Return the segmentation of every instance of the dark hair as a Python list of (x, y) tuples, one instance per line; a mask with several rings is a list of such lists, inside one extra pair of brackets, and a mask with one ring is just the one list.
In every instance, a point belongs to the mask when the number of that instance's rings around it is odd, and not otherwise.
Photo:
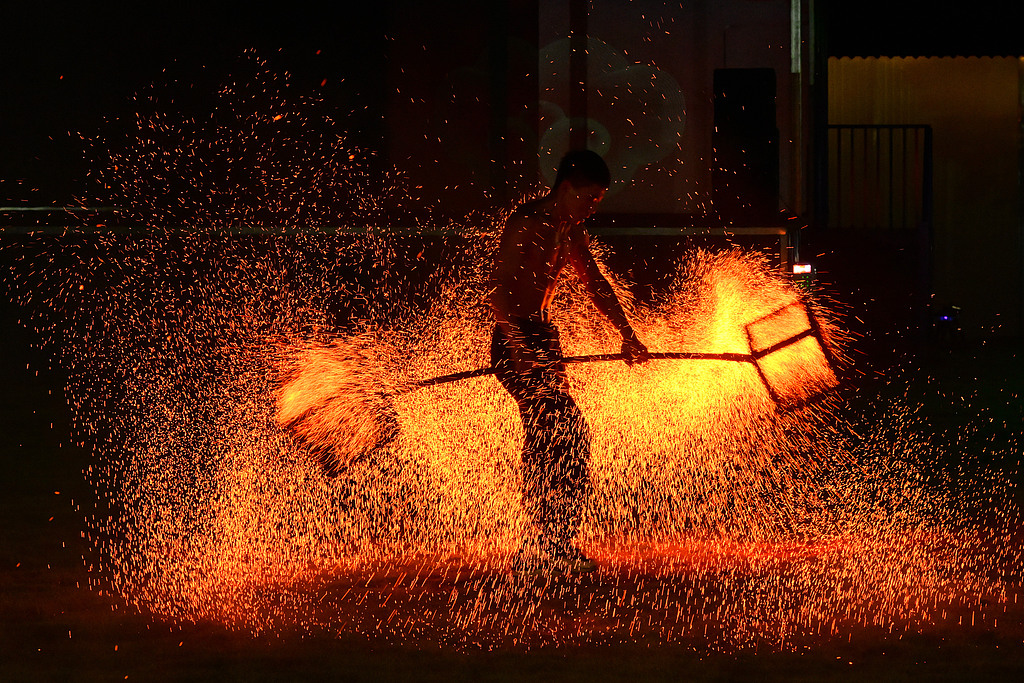
[(568, 152), (560, 161), (554, 184), (555, 189), (564, 181), (569, 181), (576, 185), (599, 185), (605, 188), (609, 187), (611, 183), (611, 174), (603, 158), (594, 151), (583, 149)]

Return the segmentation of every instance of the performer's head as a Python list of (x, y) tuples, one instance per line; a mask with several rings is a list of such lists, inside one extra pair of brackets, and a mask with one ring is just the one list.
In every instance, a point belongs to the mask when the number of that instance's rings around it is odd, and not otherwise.
[(611, 173), (602, 157), (595, 152), (585, 149), (568, 152), (561, 160), (557, 172), (553, 188), (554, 191), (564, 182), (569, 182), (579, 187), (587, 185), (597, 185), (605, 189), (611, 186)]
[(568, 153), (561, 159), (552, 192), (556, 202), (562, 209), (564, 217), (575, 222), (581, 222), (591, 215), (609, 187), (611, 182), (610, 172), (604, 160), (595, 152), (588, 150), (576, 150)]

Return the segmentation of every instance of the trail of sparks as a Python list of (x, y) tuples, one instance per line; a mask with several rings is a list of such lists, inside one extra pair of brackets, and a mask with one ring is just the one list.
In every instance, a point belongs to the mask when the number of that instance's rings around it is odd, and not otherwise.
[[(167, 116), (139, 120), (140, 144), (98, 174), (145, 222), (188, 226), (185, 238), (161, 231), (129, 238), (72, 236), (21, 245), (31, 266), (18, 294), (28, 305), (54, 314), (38, 325), (54, 344), (67, 344), (78, 435), (96, 454), (86, 474), (98, 496), (86, 530), (96, 549), (98, 586), (110, 586), (131, 604), (171, 620), (211, 620), (258, 632), (361, 633), (372, 639), (487, 647), (629, 642), (688, 642), (704, 648), (813, 641), (868, 627), (887, 632), (964, 616), (987, 623), (1008, 595), (1004, 573), (1020, 559), (1008, 538), (1018, 519), (1009, 504), (986, 526), (972, 525), (964, 512), (970, 495), (1009, 500), (1008, 486), (993, 474), (959, 485), (925, 476), (921, 467), (936, 451), (906, 405), (891, 405), (879, 420), (850, 414), (837, 394), (788, 412), (775, 403), (756, 365), (723, 361), (659, 361), (632, 368), (613, 362), (569, 367), (573, 391), (593, 431), (591, 472), (594, 486), (579, 544), (601, 565), (593, 576), (538, 582), (514, 575), (508, 565), (529, 526), (519, 502), (521, 429), (514, 403), (489, 376), (402, 393), (415, 380), (486, 365), (490, 324), (482, 301), (497, 220), (465, 225), (445, 241), (409, 237), (378, 220), (399, 183), (380, 180), (386, 200), (364, 188), (339, 137), (323, 138), (300, 182), (241, 184), (274, 195), (268, 203), (218, 168), (258, 160), (264, 180), (283, 170), (274, 150), (295, 136), (272, 129), (283, 120), (304, 129), (300, 112), (275, 99), (271, 108), (227, 108), (237, 126), (220, 125), (200, 142), (186, 119), (167, 128)], [(634, 306), (635, 329), (651, 350), (747, 354), (806, 324), (772, 315), (805, 298), (755, 255), (697, 251), (682, 265), (661, 301)], [(379, 412), (394, 410), (397, 438), (329, 477), (307, 440), (280, 426), (299, 415), (279, 413), (280, 391), (296, 376), (293, 400), (328, 407), (312, 432), (329, 443), (344, 432), (372, 444)], [(564, 284), (554, 307), (569, 355), (618, 351), (616, 337), (572, 280)], [(240, 221), (292, 228), (340, 218), (326, 211), (325, 188), (347, 188), (346, 220), (360, 227), (361, 236), (218, 237), (217, 230)], [(770, 356), (760, 367), (770, 385), (814, 388), (831, 370), (820, 346), (812, 339)], [(189, 199), (155, 194), (151, 183), (165, 180), (164, 158), (189, 163)], [(842, 356), (844, 338), (826, 310), (810, 304), (830, 353)], [(225, 158), (244, 141), (252, 156)], [(281, 190), (303, 186), (316, 200)]]

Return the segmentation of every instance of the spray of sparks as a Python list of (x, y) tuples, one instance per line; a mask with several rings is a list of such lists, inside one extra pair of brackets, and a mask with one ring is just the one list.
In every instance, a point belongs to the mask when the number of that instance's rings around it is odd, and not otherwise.
[[(446, 227), (446, 237), (415, 234), (382, 219), (401, 192), (392, 175), (371, 180), (367, 158), (301, 105), (291, 106), (276, 78), (262, 74), (256, 86), (224, 88), (210, 119), (139, 115), (135, 143), (121, 153), (101, 144), (100, 186), (150, 229), (130, 235), (71, 234), (22, 243), (28, 276), (15, 291), (39, 312), (36, 325), (65, 348), (78, 435), (95, 453), (86, 475), (99, 495), (86, 520), (97, 586), (170, 621), (212, 620), (256, 632), (357, 633), (378, 640), (485, 647), (647, 641), (727, 647), (836, 637), (864, 627), (890, 632), (970, 615), (992, 621), (978, 606), (1008, 600), (1004, 571), (1019, 559), (1008, 539), (1017, 515), (1009, 504), (980, 526), (964, 515), (974, 498), (1008, 501), (1007, 484), (991, 474), (954, 484), (921, 468), (937, 451), (907, 405), (887, 405), (874, 417), (852, 415), (836, 392), (787, 411), (774, 400), (766, 386), (827, 387), (845, 341), (829, 313), (777, 275), (757, 254), (695, 251), (685, 259), (659, 301), (634, 304), (635, 329), (651, 350), (745, 354), (797, 332), (809, 322), (777, 311), (810, 309), (823, 334), (784, 348), (761, 365), (709, 360), (658, 361), (631, 368), (612, 362), (569, 366), (573, 391), (592, 428), (592, 493), (579, 543), (600, 565), (590, 576), (539, 581), (516, 575), (509, 566), (530, 526), (519, 503), (521, 427), (514, 403), (489, 376), (408, 391), (417, 380), (487, 365), (490, 328), (484, 289), (500, 217)], [(570, 276), (554, 305), (567, 354), (617, 352), (617, 337)], [(360, 457), (339, 456), (346, 441), (374, 444), (385, 412), (394, 438), (380, 448), (351, 447)], [(223, 236), (220, 229), (239, 224), (261, 226), (262, 234)], [(301, 229), (326, 225), (349, 228), (337, 236)]]

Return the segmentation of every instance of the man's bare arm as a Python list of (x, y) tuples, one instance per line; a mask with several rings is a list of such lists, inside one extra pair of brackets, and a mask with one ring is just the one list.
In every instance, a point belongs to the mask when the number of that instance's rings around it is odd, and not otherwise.
[(640, 359), (647, 353), (646, 347), (639, 341), (613, 288), (598, 266), (589, 248), (589, 237), (581, 227), (571, 243), (570, 261), (598, 309), (611, 321), (623, 338), (623, 352)]

